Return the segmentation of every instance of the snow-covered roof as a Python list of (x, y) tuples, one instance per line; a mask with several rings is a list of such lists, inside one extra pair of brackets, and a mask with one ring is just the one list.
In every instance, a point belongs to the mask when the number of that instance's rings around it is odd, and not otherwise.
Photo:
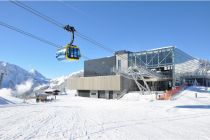
[(48, 96), (48, 94), (44, 93), (39, 93), (35, 96), (44, 97)]

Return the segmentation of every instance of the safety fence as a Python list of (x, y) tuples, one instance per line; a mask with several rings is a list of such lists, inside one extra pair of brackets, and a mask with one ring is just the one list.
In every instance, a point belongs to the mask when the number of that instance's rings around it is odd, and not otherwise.
[(181, 86), (176, 86), (175, 88), (170, 90), (165, 90), (167, 91), (163, 94), (162, 95), (158, 95), (157, 99), (160, 100), (169, 100), (174, 96), (175, 96), (179, 93), (188, 86), (185, 84)]

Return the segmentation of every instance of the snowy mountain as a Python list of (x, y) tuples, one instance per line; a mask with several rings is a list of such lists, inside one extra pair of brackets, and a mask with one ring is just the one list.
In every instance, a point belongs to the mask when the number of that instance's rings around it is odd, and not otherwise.
[(64, 83), (66, 79), (70, 78), (71, 77), (83, 77), (84, 73), (84, 71), (83, 70), (79, 70), (81, 71), (74, 72), (66, 76), (63, 76), (50, 80), (51, 85), (55, 84), (56, 85), (60, 85)]
[(31, 80), (33, 83), (33, 87), (35, 87), (44, 84), (46, 84), (50, 81), (41, 74), (37, 71), (35, 70), (27, 71), (20, 67), (16, 65), (5, 62), (0, 61), (0, 74), (4, 73), (3, 74), (5, 75), (3, 75), (1, 87), (4, 88), (10, 88), (14, 89), (16, 86), (29, 80)]
[(65, 80), (71, 77), (83, 77), (84, 73), (83, 70), (79, 70), (81, 71), (74, 72), (66, 76), (62, 76), (51, 80), (50, 82), (53, 84), (54, 83), (57, 85), (59, 85), (65, 82)]
[(34, 69), (32, 69), (28, 72), (33, 76), (33, 78), (39, 81), (46, 80), (47, 80), (43, 75)]
[[(33, 69), (29, 71), (27, 71), (20, 67), (16, 65), (5, 62), (0, 61), (0, 74), (1, 88), (9, 88), (14, 90), (16, 94), (18, 93), (20, 94), (25, 93), (27, 91), (28, 92), (27, 94), (33, 95), (32, 91), (35, 93), (44, 92), (45, 90), (52, 89), (57, 89), (61, 91), (61, 92), (65, 91), (65, 81), (70, 77), (79, 77), (83, 76), (83, 70), (81, 70), (77, 72), (72, 73), (66, 76), (62, 76), (51, 80), (46, 78), (40, 73), (37, 71)], [(2, 74), (3, 72), (3, 77), (1, 76)]]
[(34, 89), (34, 92), (44, 92), (46, 90), (58, 89), (59, 90), (62, 92), (66, 91), (65, 90), (65, 88), (66, 80), (71, 77), (83, 77), (84, 73), (84, 71), (83, 70), (79, 70), (81, 71), (74, 72), (66, 76), (63, 76), (56, 78), (50, 80), (49, 83), (39, 86)]

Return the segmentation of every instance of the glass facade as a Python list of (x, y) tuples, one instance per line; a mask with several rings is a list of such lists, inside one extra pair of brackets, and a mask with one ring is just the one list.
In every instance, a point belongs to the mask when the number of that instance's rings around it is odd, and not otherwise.
[(129, 53), (128, 58), (128, 62), (129, 66), (135, 66), (133, 65), (141, 66), (145, 66), (146, 68), (150, 68), (150, 69), (159, 67), (163, 67), (174, 64), (173, 63), (173, 59), (172, 58), (174, 47), (170, 47), (168, 48), (164, 48), (152, 50), (140, 52), (137, 52)]
[[(173, 86), (174, 86), (181, 81), (180, 78), (182, 74), (188, 72), (197, 70), (199, 67), (199, 61), (186, 53), (178, 49), (173, 46), (172, 46), (161, 48), (138, 52), (120, 51), (116, 52), (114, 56), (107, 58), (103, 58), (85, 61), (84, 66), (84, 75), (85, 77), (92, 76), (96, 76), (115, 75), (114, 69), (118, 69), (122, 71), (125, 69), (125, 71), (130, 67), (135, 66), (144, 67), (151, 70), (150, 72), (155, 75), (155, 74), (162, 78), (155, 82), (157, 83), (151, 83), (153, 82), (148, 80), (149, 78), (145, 76), (149, 82), (147, 83), (151, 86), (156, 87), (156, 90), (160, 89), (163, 87), (167, 87), (172, 81)], [(158, 85), (154, 86), (154, 84)]]
[(174, 86), (178, 82), (180, 82), (180, 76), (185, 73), (197, 71), (195, 70), (199, 69), (199, 61), (193, 57), (184, 52), (179, 49), (176, 48), (172, 46), (170, 47), (162, 48), (145, 51), (137, 52), (130, 52), (128, 55), (128, 67), (133, 66), (143, 66), (154, 71), (167, 77), (172, 78)]
[(200, 68), (200, 64), (199, 60), (198, 60), (184, 52), (176, 48), (174, 52), (174, 79), (175, 83), (183, 83), (186, 81), (183, 81), (183, 77), (186, 77), (183, 75), (194, 75), (195, 72)]

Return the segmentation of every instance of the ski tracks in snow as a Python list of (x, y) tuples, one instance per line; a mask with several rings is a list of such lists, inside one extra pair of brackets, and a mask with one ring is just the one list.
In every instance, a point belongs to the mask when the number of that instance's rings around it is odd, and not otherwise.
[(42, 103), (34, 105), (29, 105), (13, 107), (6, 107), (0, 108), (0, 139), (5, 140), (11, 140), (15, 139), (20, 140), (36, 139), (63, 140), (61, 139), (70, 140), (77, 140), (100, 139), (104, 140), (117, 139), (160, 139), (194, 139), (195, 133), (198, 139), (207, 139), (209, 135), (208, 133), (209, 119), (210, 114), (209, 110), (201, 110), (203, 109), (195, 110), (173, 108), (174, 103), (166, 102), (146, 103), (113, 101), (76, 98), (70, 98), (68, 101), (64, 102)]

